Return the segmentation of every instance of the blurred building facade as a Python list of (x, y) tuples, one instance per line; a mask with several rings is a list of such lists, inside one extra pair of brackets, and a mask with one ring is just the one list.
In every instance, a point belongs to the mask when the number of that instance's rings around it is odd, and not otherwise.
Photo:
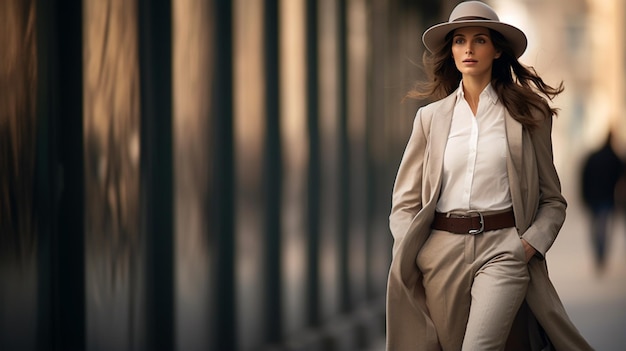
[(393, 179), (418, 102), (401, 101), (419, 75), (421, 29), (439, 20), (442, 6), (436, 1), (297, 0), (61, 1), (2, 1), (2, 41), (11, 49), (2, 52), (1, 128), (2, 162), (0, 348), (4, 350), (248, 350), (274, 349), (349, 350), (365, 348), (384, 334), (384, 296), (391, 240), (387, 225)]
[[(70, 1), (7, 0), (0, 4), (0, 40), (9, 48), (0, 53), (0, 350), (360, 350), (383, 337), (385, 285), (392, 241), (387, 225), (394, 176), (419, 102), (402, 100), (420, 74), (421, 34), (427, 26), (443, 21), (458, 1), (370, 0), (136, 0)], [(569, 175), (576, 169), (568, 160), (600, 138), (604, 127), (615, 126), (625, 141), (624, 112), (626, 47), (623, 24), (626, 11), (621, 1), (585, 1), (491, 0), (504, 20), (520, 26), (528, 34), (531, 45), (521, 61), (536, 67), (551, 85), (565, 81), (566, 93), (555, 102), (562, 110), (554, 133), (557, 167)]]
[(626, 85), (623, 80), (626, 75), (626, 40), (624, 20), (626, 13), (626, 5), (623, 1), (603, 0), (552, 1), (546, 2), (531, 0), (510, 1), (494, 0), (493, 5), (504, 20), (524, 28), (529, 40), (529, 46), (521, 61), (536, 68), (549, 84), (564, 82), (565, 92), (553, 102), (560, 110), (559, 118), (554, 125), (555, 156), (558, 168), (566, 175), (574, 174), (579, 166), (578, 161), (588, 151), (602, 144), (608, 131), (612, 130), (617, 135), (616, 146), (622, 154), (626, 154), (626, 120), (625, 107)]

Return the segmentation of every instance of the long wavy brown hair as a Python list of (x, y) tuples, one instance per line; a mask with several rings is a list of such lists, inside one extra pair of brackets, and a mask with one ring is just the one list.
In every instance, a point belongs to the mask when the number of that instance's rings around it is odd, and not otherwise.
[[(501, 56), (493, 62), (491, 83), (499, 98), (513, 118), (520, 122), (527, 129), (532, 130), (538, 126), (541, 121), (534, 118), (531, 111), (540, 110), (545, 119), (558, 114), (558, 109), (550, 106), (547, 100), (552, 100), (564, 90), (562, 81), (556, 88), (546, 84), (533, 67), (523, 65), (516, 58), (509, 42), (497, 31), (489, 29), (491, 38), (495, 48), (501, 51)], [(424, 69), (427, 77), (426, 81), (419, 81), (412, 90), (407, 93), (407, 98), (439, 100), (452, 93), (459, 86), (462, 76), (457, 69), (451, 54), (452, 32), (446, 36), (444, 47), (433, 53), (426, 51), (423, 56)]]

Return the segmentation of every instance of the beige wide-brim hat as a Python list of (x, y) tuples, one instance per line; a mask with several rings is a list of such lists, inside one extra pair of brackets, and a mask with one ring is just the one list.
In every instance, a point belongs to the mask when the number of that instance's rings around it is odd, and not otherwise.
[(524, 53), (527, 46), (527, 39), (525, 34), (519, 29), (511, 25), (501, 22), (493, 9), (487, 5), (479, 1), (467, 1), (459, 4), (454, 8), (450, 15), (448, 22), (438, 24), (431, 27), (425, 31), (422, 37), (422, 41), (428, 50), (433, 53), (439, 50), (444, 45), (446, 35), (452, 31), (459, 28), (473, 26), (477, 26), (489, 28), (499, 32), (508, 40), (517, 59)]

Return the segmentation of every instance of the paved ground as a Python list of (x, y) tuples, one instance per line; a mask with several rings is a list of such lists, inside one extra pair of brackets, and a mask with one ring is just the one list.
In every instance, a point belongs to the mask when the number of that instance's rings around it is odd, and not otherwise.
[(551, 277), (573, 321), (596, 350), (601, 351), (626, 351), (626, 223), (623, 217), (615, 221), (613, 234), (608, 254), (608, 265), (602, 274), (597, 274), (594, 269), (588, 235), (589, 224), (587, 215), (578, 204), (571, 202), (567, 220), (560, 235), (548, 256)]

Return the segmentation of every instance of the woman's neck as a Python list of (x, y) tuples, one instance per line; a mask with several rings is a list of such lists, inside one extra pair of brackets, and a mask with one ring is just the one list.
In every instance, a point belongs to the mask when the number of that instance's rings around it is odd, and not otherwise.
[(480, 95), (485, 88), (490, 82), (490, 77), (485, 77), (481, 79), (474, 77), (463, 77), (463, 91), (465, 99), (468, 103), (475, 117), (477, 112), (479, 100)]

